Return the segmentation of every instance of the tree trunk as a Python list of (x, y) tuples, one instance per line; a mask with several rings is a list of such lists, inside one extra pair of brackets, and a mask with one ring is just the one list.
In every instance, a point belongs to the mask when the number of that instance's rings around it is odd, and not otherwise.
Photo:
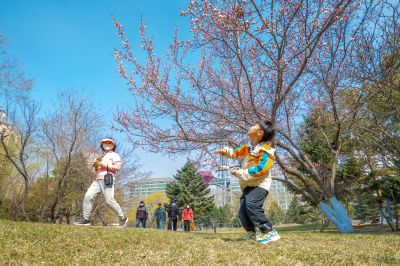
[(382, 200), (378, 200), (380, 212), (381, 212), (381, 224), (383, 224), (382, 220), (383, 222), (382, 216), (385, 219), (387, 223), (390, 227), (392, 231), (396, 231), (395, 230), (392, 224), (387, 215), (385, 215), (385, 210), (384, 205)]
[(67, 224), (70, 224), (70, 211), (68, 211), (65, 215), (66, 220)]
[(396, 230), (399, 231), (399, 221), (398, 208), (397, 201), (394, 201), (394, 208), (395, 214), (396, 226)]
[(11, 206), (10, 211), (10, 219), (15, 221), (17, 218), (18, 203), (17, 202), (16, 196), (14, 194), (14, 197), (13, 197)]
[(18, 204), (20, 209), (21, 209), (22, 214), (26, 220), (26, 221), (30, 221), (28, 214), (27, 215), (25, 204), (28, 196), (29, 182), (27, 178), (24, 178), (24, 186), (25, 184), (24, 190), (23, 197), (20, 203)]
[(42, 206), (39, 218), (39, 222), (43, 223), (45, 219), (45, 213), (47, 209), (47, 205), (45, 202)]
[(388, 219), (391, 223), (393, 220), (392, 210), (391, 207), (391, 203), (389, 199), (386, 199), (385, 201), (386, 205), (386, 209), (388, 214)]
[(329, 200), (331, 206), (330, 207), (327, 203), (320, 201), (319, 206), (321, 210), (330, 222), (331, 221), (335, 225), (340, 233), (352, 233), (353, 229), (351, 221), (347, 212), (343, 205), (335, 198), (337, 197), (331, 197)]
[(59, 224), (62, 224), (64, 219), (65, 213), (65, 208), (60, 208), (59, 213)]
[(394, 193), (393, 194), (393, 190), (391, 191), (394, 207), (394, 213), (396, 225), (396, 229), (398, 232), (399, 228), (399, 223), (398, 206), (398, 200)]
[(102, 225), (103, 226), (107, 226), (108, 222), (107, 223), (107, 218), (106, 220), (100, 212), (99, 215), (98, 215), (101, 221)]
[[(389, 220), (388, 216), (386, 216), (384, 212), (384, 208), (380, 208), (381, 213), (381, 217), (383, 217), (386, 221), (387, 223), (390, 227), (392, 231), (396, 231), (395, 230), (392, 224)], [(381, 219), (382, 221), (382, 218)], [(382, 225), (382, 222), (381, 223)]]
[(63, 182), (65, 183), (64, 176), (62, 178), (61, 177), (57, 183), (57, 186), (55, 187), (53, 201), (51, 202), (50, 213), (51, 220), (54, 224), (56, 221), (54, 220), (56, 220), (55, 216), (58, 211), (57, 208), (61, 203), (62, 205), (62, 201), (59, 200), (63, 198), (63, 192), (64, 192), (62, 188)]

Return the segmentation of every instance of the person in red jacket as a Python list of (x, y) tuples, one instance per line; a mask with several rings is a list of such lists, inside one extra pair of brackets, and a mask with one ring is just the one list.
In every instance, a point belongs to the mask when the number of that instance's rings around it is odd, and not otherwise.
[(191, 210), (189, 203), (183, 211), (182, 214), (182, 220), (184, 223), (184, 229), (187, 234), (190, 230), (190, 223), (193, 222), (193, 217), (194, 217), (192, 209)]

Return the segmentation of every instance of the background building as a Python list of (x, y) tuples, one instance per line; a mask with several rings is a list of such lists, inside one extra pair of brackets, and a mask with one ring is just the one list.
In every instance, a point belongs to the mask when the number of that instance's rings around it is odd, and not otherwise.
[(125, 201), (132, 202), (139, 202), (139, 201), (144, 199), (149, 195), (155, 192), (165, 192), (166, 190), (166, 184), (173, 180), (170, 178), (149, 178), (147, 179), (141, 180), (128, 184), (124, 194), (125, 194)]
[(5, 136), (9, 134), (10, 134), (11, 130), (12, 130), (11, 126), (7, 123), (7, 114), (5, 110), (5, 109), (0, 106), (0, 134), (4, 134)]
[(5, 125), (7, 121), (7, 117), (6, 112), (0, 105), (0, 126), (3, 125)]
[[(272, 196), (277, 202), (280, 208), (285, 212), (289, 209), (289, 207), (290, 203), (293, 198), (294, 195), (290, 192), (282, 182), (275, 180), (274, 179), (271, 185), (270, 192)], [(283, 173), (279, 170), (273, 170), (271, 174), (276, 177), (283, 178), (284, 178)]]
[[(215, 202), (218, 207), (223, 206), (229, 203), (237, 196), (241, 194), (241, 191), (238, 178), (229, 176), (226, 180), (226, 175), (220, 175), (220, 177), (213, 179), (210, 184), (211, 188), (211, 191), (214, 196)], [(282, 182), (274, 180), (273, 179), (269, 193), (277, 202), (280, 208), (285, 212), (288, 210), (291, 201), (293, 197), (293, 194), (289, 192)], [(277, 177), (283, 178), (282, 170), (276, 169), (271, 170), (271, 175)], [(224, 185), (219, 185), (217, 186), (213, 184), (225, 184), (225, 191), (224, 189)]]
[[(217, 207), (221, 207), (227, 204), (231, 204), (232, 202), (241, 192), (238, 179), (229, 175), (229, 171), (222, 171), (217, 173), (218, 177), (212, 177), (210, 172), (201, 171), (200, 174), (205, 178), (205, 182), (209, 184), (210, 188), (210, 193), (214, 196), (214, 200)], [(140, 200), (144, 200), (149, 195), (156, 192), (166, 192), (166, 184), (174, 179), (170, 178), (165, 178), (150, 178), (138, 181), (128, 184), (125, 190), (125, 198), (126, 206), (136, 205)], [(285, 212), (288, 210), (291, 201), (293, 197), (293, 194), (289, 192), (282, 182), (273, 180), (269, 193), (277, 202), (281, 209)], [(282, 172), (278, 169), (273, 169), (270, 175), (283, 178)]]

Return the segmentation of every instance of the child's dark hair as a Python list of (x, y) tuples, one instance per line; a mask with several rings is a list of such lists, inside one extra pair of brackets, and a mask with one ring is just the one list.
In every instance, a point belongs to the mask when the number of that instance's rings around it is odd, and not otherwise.
[(272, 140), (274, 138), (275, 134), (275, 127), (273, 123), (269, 120), (264, 120), (266, 121), (259, 121), (258, 123), (261, 128), (262, 129), (264, 133), (263, 137), (261, 141), (263, 142), (267, 142)]
[[(113, 138), (109, 137), (105, 138), (108, 139), (110, 139), (114, 141), (114, 146), (112, 150), (112, 151), (116, 152), (115, 151), (117, 147), (117, 144), (115, 140)], [(104, 151), (105, 151), (103, 147), (103, 143), (100, 143), (100, 148)]]

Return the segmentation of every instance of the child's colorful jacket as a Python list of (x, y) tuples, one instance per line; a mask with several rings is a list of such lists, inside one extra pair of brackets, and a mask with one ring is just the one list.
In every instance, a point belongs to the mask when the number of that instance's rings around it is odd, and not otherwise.
[(237, 159), (243, 159), (239, 171), (239, 181), (241, 189), (244, 190), (248, 186), (257, 186), (269, 190), (272, 182), (272, 179), (270, 175), (270, 171), (274, 165), (275, 157), (275, 149), (271, 148), (270, 143), (263, 142), (254, 147), (250, 147), (245, 144), (241, 146), (234, 149), (227, 147), (224, 148), (227, 153), (226, 157)]

